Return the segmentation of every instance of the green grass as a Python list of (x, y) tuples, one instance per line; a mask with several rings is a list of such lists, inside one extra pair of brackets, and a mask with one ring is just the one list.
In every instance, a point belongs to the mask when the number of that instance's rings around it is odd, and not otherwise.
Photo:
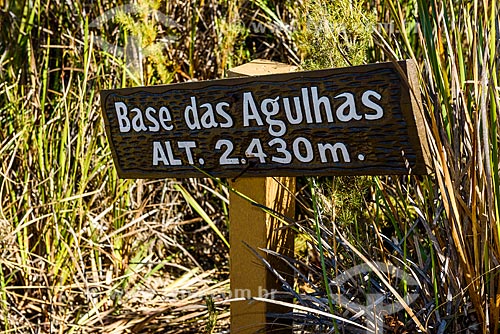
[[(499, 239), (498, 128), (497, 110), (499, 101), (498, 78), (498, 27), (500, 20), (498, 5), (492, 1), (447, 3), (421, 0), (416, 2), (387, 1), (371, 8), (377, 22), (372, 47), (367, 47), (366, 62), (389, 61), (412, 58), (419, 64), (419, 79), (423, 101), (422, 108), (427, 120), (427, 136), (431, 146), (434, 173), (425, 177), (375, 177), (363, 201), (350, 205), (361, 193), (353, 181), (333, 180), (341, 187), (332, 187), (330, 182), (320, 182), (315, 190), (303, 195), (317, 208), (307, 227), (301, 228), (301, 233), (310, 236), (313, 252), (319, 254), (320, 264), (306, 257), (300, 264), (304, 271), (297, 285), (308, 287), (298, 300), (310, 307), (305, 296), (311, 293), (324, 296), (325, 300), (331, 300), (331, 293), (327, 283), (355, 264), (379, 261), (402, 268), (419, 283), (419, 298), (405, 309), (386, 318), (386, 330), (393, 331), (396, 324), (412, 332), (418, 328), (423, 331), (462, 332), (467, 330), (494, 333), (499, 331), (500, 305), (499, 301), (500, 245)], [(353, 56), (360, 56), (359, 48), (349, 48), (348, 39), (338, 40), (339, 36), (363, 36), (361, 27), (342, 22), (351, 18), (346, 10), (340, 24), (332, 8), (320, 1), (311, 1), (313, 20), (327, 18), (329, 28), (343, 24), (347, 28), (345, 35), (333, 34), (318, 29), (302, 32), (301, 47), (305, 52), (305, 65), (313, 68), (343, 65)], [(307, 326), (312, 332), (338, 330), (324, 325), (329, 319), (319, 316)], [(364, 286), (362, 280), (350, 283), (361, 286), (365, 294), (380, 291), (374, 286)], [(413, 291), (403, 280), (397, 291), (403, 296)], [(329, 303), (317, 303), (318, 312), (333, 311)], [(372, 277), (382, 287), (390, 288), (379, 275)], [(331, 4), (334, 9), (342, 8), (342, 0)], [(353, 315), (346, 308), (342, 307), (336, 312)], [(370, 16), (359, 13), (358, 23)], [(363, 296), (348, 295), (354, 301)], [(386, 280), (396, 279), (387, 273)], [(334, 53), (337, 45), (341, 52)]]
[[(70, 4), (56, 1), (3, 3), (1, 22), (6, 24), (8, 38), (1, 41), (0, 129), (0, 192), (1, 196), (0, 217), (2, 232), (0, 267), (0, 331), (11, 332), (37, 331), (58, 332), (109, 332), (106, 328), (113, 323), (121, 323), (121, 330), (125, 331), (137, 325), (133, 319), (144, 319), (151, 309), (166, 308), (148, 321), (151, 328), (163, 326), (158, 319), (168, 313), (180, 317), (185, 314), (180, 305), (204, 308), (203, 296), (188, 299), (187, 295), (173, 298), (175, 303), (162, 302), (162, 293), (182, 275), (192, 272), (191, 278), (177, 287), (187, 291), (204, 290), (209, 293), (212, 284), (225, 279), (223, 271), (213, 275), (214, 282), (205, 279), (213, 266), (210, 258), (217, 257), (222, 264), (227, 262), (223, 244), (216, 240), (205, 240), (198, 231), (203, 224), (184, 202), (180, 191), (169, 181), (152, 182), (119, 180), (113, 167), (109, 147), (105, 136), (97, 91), (107, 88), (167, 82), (184, 77), (186, 69), (169, 65), (169, 49), (145, 60), (144, 75), (138, 77), (126, 68), (127, 63), (108, 50), (99, 49), (92, 37), (99, 33), (112, 42), (117, 35), (119, 43), (127, 43), (126, 34), (150, 33), (154, 23), (146, 21), (136, 32), (122, 22), (112, 22), (101, 31), (89, 27), (89, 21), (117, 4), (99, 4), (92, 6), (78, 2)], [(189, 187), (191, 199), (198, 198), (207, 192), (199, 184), (186, 181), (183, 187)], [(209, 219), (217, 219), (219, 225), (224, 224), (212, 207), (202, 208)], [(196, 317), (203, 321), (214, 320), (202, 312)], [(198, 75), (215, 75), (208, 69), (201, 69)], [(130, 321), (123, 321), (121, 315), (134, 314)], [(134, 310), (138, 302), (143, 304), (146, 310)], [(189, 57), (201, 57), (198, 50)], [(154, 41), (144, 41), (146, 49)], [(196, 275), (192, 268), (202, 269)], [(141, 294), (154, 296), (142, 299)], [(208, 253), (202, 249), (212, 247)], [(148, 15), (144, 10), (138, 15)]]
[[(496, 35), (499, 19), (499, 12), (494, 1), (467, 3), (450, 4), (418, 1), (418, 11), (421, 24), (419, 33), (408, 34), (399, 47), (402, 54), (413, 55), (421, 61), (421, 81), (425, 106), (428, 111), (435, 169), (435, 186), (444, 207), (444, 219), (437, 220), (438, 226), (448, 233), (440, 236), (438, 253), (447, 247), (452, 252), (448, 255), (453, 261), (452, 266), (444, 268), (446, 259), (436, 259), (433, 269), (448, 278), (441, 284), (456, 298), (463, 294), (469, 297), (478, 318), (478, 324), (483, 332), (498, 332), (500, 307), (497, 300), (500, 287), (498, 283), (499, 268), (496, 262), (500, 255), (498, 232), (499, 223), (498, 208), (499, 190), (498, 175), (498, 131), (497, 106), (499, 101), (497, 76), (499, 63), (495, 53)], [(393, 5), (390, 13), (401, 21), (405, 13)], [(445, 312), (445, 296), (440, 295), (440, 305), (436, 305), (436, 313)], [(458, 289), (451, 280), (458, 280), (464, 284)], [(428, 212), (427, 221), (434, 221), (432, 213)], [(422, 209), (429, 203), (424, 196)], [(437, 19), (439, 11), (444, 13), (441, 19)]]

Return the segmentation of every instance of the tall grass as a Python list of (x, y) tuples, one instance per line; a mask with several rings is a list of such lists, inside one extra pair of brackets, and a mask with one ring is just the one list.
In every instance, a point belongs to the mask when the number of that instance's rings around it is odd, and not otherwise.
[[(432, 202), (423, 196), (422, 209), (425, 221), (436, 223), (437, 243), (433, 243), (434, 251), (439, 255), (434, 261), (434, 270), (441, 275), (436, 298), (435, 313), (446, 313), (447, 295), (452, 295), (455, 300), (462, 299), (471, 303), (470, 309), (465, 302), (456, 311), (475, 314), (479, 328), (484, 332), (498, 333), (499, 327), (500, 305), (500, 263), (500, 225), (499, 216), (500, 190), (499, 175), (498, 124), (499, 86), (497, 78), (500, 68), (498, 29), (500, 20), (498, 5), (495, 1), (485, 1), (450, 3), (435, 2), (422, 0), (417, 2), (418, 18), (410, 14), (410, 7), (402, 8), (396, 3), (389, 3), (387, 10), (394, 20), (402, 38), (398, 41), (392, 36), (385, 37), (392, 55), (399, 57), (414, 57), (421, 62), (420, 77), (424, 100), (424, 107), (428, 112), (428, 129), (432, 144), (435, 172), (436, 188), (439, 194), (435, 200), (445, 208), (441, 217), (429, 210)], [(418, 25), (411, 24), (414, 30), (408, 31), (408, 22), (418, 19)], [(439, 229), (448, 233), (439, 233)]]
[[(421, 0), (403, 2), (389, 1), (367, 5), (376, 15), (377, 24), (373, 34), (375, 43), (369, 52), (369, 61), (390, 61), (412, 58), (419, 64), (418, 80), (422, 91), (412, 92), (423, 96), (422, 109), (426, 116), (426, 133), (431, 145), (434, 173), (424, 177), (377, 177), (357, 191), (352, 181), (347, 185), (339, 178), (332, 183), (353, 189), (353, 193), (340, 192), (324, 183), (305, 196), (313, 200), (323, 223), (318, 234), (313, 222), (300, 226), (304, 236), (309, 236), (312, 252), (320, 254), (321, 264), (314, 257), (294, 263), (302, 270), (298, 280), (303, 294), (292, 292), (300, 303), (324, 312), (333, 309), (327, 301), (332, 299), (330, 290), (339, 297), (343, 296), (362, 304), (367, 294), (380, 293), (405, 307), (400, 311), (378, 316), (385, 321), (384, 330), (397, 332), (401, 330), (446, 333), (469, 332), (498, 333), (500, 312), (499, 171), (499, 123), (497, 113), (500, 100), (498, 80), (500, 60), (498, 56), (500, 15), (496, 1), (446, 2)], [(373, 272), (337, 286), (335, 277), (357, 264), (383, 261), (386, 265), (401, 268), (419, 284), (413, 287), (406, 280), (400, 281), (394, 274)], [(328, 319), (312, 312), (308, 317), (301, 313), (295, 316), (310, 332), (344, 330), (328, 324)], [(305, 40), (305, 49), (310, 48), (309, 62), (332, 63), (329, 55), (321, 56), (322, 45), (327, 43), (331, 35), (327, 34), (316, 39)], [(343, 203), (359, 196), (360, 191), (365, 194), (364, 213), (343, 220), (341, 212), (349, 209)], [(374, 331), (380, 330), (357, 310), (340, 302), (335, 313), (344, 315), (346, 319), (364, 322)], [(321, 18), (328, 18), (331, 11), (326, 3), (311, 1)], [(418, 292), (418, 298), (406, 306), (396, 295), (406, 296)], [(333, 287), (324, 284), (325, 270)], [(356, 35), (347, 29), (345, 36)], [(347, 323), (338, 322), (354, 331)], [(397, 292), (389, 289), (397, 285)]]
[[(216, 48), (218, 41), (215, 26), (210, 23), (221, 9), (213, 4), (173, 2), (165, 4), (149, 1), (139, 1), (140, 8), (134, 12), (118, 14), (97, 27), (90, 24), (109, 10), (124, 4), (112, 2), (86, 3), (56, 1), (1, 1), (0, 85), (0, 332), (11, 333), (125, 332), (130, 331), (190, 331), (193, 324), (211, 323), (213, 330), (227, 322), (227, 307), (208, 312), (204, 295), (224, 293), (229, 287), (224, 270), (213, 271), (227, 264), (227, 247), (224, 243), (224, 215), (214, 208), (227, 196), (219, 189), (212, 189), (194, 180), (187, 180), (181, 185), (173, 181), (119, 180), (113, 167), (109, 148), (104, 132), (98, 96), (98, 90), (142, 84), (165, 83), (195, 78), (216, 77), (220, 74), (215, 55), (205, 52)], [(119, 52), (116, 47), (142, 49), (144, 57), (138, 72), (130, 68), (129, 52)], [(170, 16), (178, 24), (167, 28), (148, 14), (156, 9)], [(193, 211), (178, 189), (188, 190), (190, 200), (200, 202), (194, 209), (202, 211), (209, 226)], [(171, 35), (179, 37), (169, 44), (161, 41)], [(105, 48), (96, 36), (116, 48)], [(186, 8), (191, 10), (193, 20), (183, 15)], [(220, 321), (214, 325), (214, 315), (218, 312)], [(183, 315), (194, 322), (182, 323)], [(221, 234), (204, 233), (209, 228)]]
[[(0, 332), (12, 333), (39, 332), (114, 332), (198, 332), (202, 327), (209, 333), (227, 328), (228, 316), (227, 306), (217, 304), (229, 290), (227, 278), (227, 191), (210, 180), (120, 180), (115, 173), (100, 114), (98, 91), (102, 89), (216, 78), (222, 77), (227, 69), (254, 57), (285, 59), (296, 51), (290, 47), (291, 38), (282, 41), (271, 34), (247, 30), (256, 17), (268, 24), (265, 8), (277, 8), (272, 2), (223, 1), (171, 1), (139, 0), (132, 3), (103, 1), (93, 2), (51, 0), (47, 1), (0, 1), (0, 174)], [(290, 6), (280, 7), (280, 17), (291, 17)]]

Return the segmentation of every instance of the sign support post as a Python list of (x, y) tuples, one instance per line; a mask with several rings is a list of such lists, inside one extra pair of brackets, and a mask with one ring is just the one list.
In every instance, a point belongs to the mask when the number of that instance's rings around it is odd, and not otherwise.
[[(280, 285), (276, 278), (253, 253), (251, 249), (260, 253), (293, 287), (293, 271), (274, 259), (259, 251), (259, 248), (267, 248), (288, 256), (293, 255), (294, 241), (294, 233), (290, 228), (280, 229), (280, 221), (231, 191), (230, 196), (229, 216), (230, 220), (230, 272), (231, 292), (232, 298), (245, 297), (243, 298), (256, 297), (273, 298), (272, 292), (280, 289)], [(229, 183), (232, 188), (259, 203), (286, 217), (293, 218), (295, 213), (295, 203), (293, 198), (295, 191), (295, 177), (266, 177), (248, 178), (243, 176)], [(292, 333), (292, 323), (277, 322), (265, 315), (271, 313), (283, 313), (290, 310), (273, 304), (248, 300), (231, 302), (231, 333), (251, 334), (266, 329), (273, 333)], [(229, 77), (237, 77), (264, 74), (273, 74), (291, 72), (295, 70), (294, 66), (273, 62), (260, 60), (256, 60), (232, 69), (229, 73)]]

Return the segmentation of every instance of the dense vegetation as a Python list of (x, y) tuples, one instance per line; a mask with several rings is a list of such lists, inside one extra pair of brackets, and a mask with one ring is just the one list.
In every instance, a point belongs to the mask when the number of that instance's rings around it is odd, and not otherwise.
[[(379, 1), (271, 0), (172, 1), (138, 0), (132, 8), (123, 2), (101, 1), (91, 2), (51, 0), (18, 1), (0, 0), (0, 331), (7, 333), (35, 333), (220, 332), (228, 328), (227, 277), (227, 187), (215, 179), (161, 180), (118, 180), (103, 129), (98, 91), (102, 89), (219, 78), (232, 67), (258, 57), (291, 63), (308, 69), (415, 58), (425, 113), (434, 171), (430, 176), (304, 179), (297, 195), (301, 209), (297, 217), (297, 280), (291, 292), (302, 309), (294, 314), (297, 332), (362, 331), (342, 318), (370, 327), (370, 319), (348, 307), (332, 303), (340, 294), (362, 304), (366, 295), (389, 290), (388, 297), (402, 308), (384, 318), (386, 332), (473, 333), (500, 333), (500, 226), (499, 125), (500, 13), (496, 0), (439, 2), (430, 0)], [(402, 269), (404, 276), (373, 266), (371, 275), (355, 278), (344, 287), (331, 285), (332, 279), (353, 266), (376, 261)], [(418, 294), (415, 300), (405, 299), (408, 294)], [(339, 317), (335, 322), (323, 312)]]

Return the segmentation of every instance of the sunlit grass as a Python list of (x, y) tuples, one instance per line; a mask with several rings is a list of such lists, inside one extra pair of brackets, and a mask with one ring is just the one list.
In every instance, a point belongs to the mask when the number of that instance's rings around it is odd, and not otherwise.
[[(171, 314), (170, 324), (185, 313), (183, 306), (200, 307), (201, 311), (195, 318), (202, 322), (209, 319), (203, 297), (196, 295), (196, 291), (218, 294), (228, 287), (223, 273), (216, 273), (208, 280), (212, 266), (207, 258), (216, 257), (222, 264), (226, 262), (223, 243), (201, 238), (196, 229), (203, 223), (191, 214), (180, 192), (174, 189), (173, 183), (163, 181), (119, 180), (115, 172), (101, 117), (98, 90), (141, 84), (164, 83), (172, 79), (187, 78), (182, 66), (173, 66), (167, 47), (147, 59), (142, 78), (127, 68), (127, 60), (96, 44), (96, 34), (126, 48), (128, 33), (143, 34), (152, 23), (146, 20), (137, 32), (119, 22), (111, 21), (99, 30), (89, 25), (90, 21), (118, 3), (89, 6), (80, 2), (66, 3), (56, 1), (44, 2), (2, 2), (1, 22), (12, 38), (0, 40), (0, 229), (0, 332), (110, 332), (108, 326), (115, 322), (121, 326), (112, 329), (125, 331), (141, 327), (132, 319), (146, 319), (151, 328), (163, 326), (157, 319)], [(189, 187), (191, 199), (198, 198), (205, 190), (198, 184), (191, 185), (188, 180), (184, 187)], [(163, 296), (171, 284), (184, 292), (165, 301)], [(218, 217), (213, 207), (203, 209), (209, 220)], [(175, 279), (189, 273), (190, 277), (179, 284)], [(200, 55), (197, 49), (190, 55), (192, 63)], [(119, 314), (136, 314), (125, 322)], [(223, 309), (219, 309), (222, 321), (227, 318)], [(138, 303), (142, 303), (145, 309), (133, 310)], [(211, 288), (219, 279), (226, 283)], [(155, 41), (145, 41), (145, 49)], [(200, 69), (199, 73), (209, 73), (210, 69)], [(157, 317), (151, 317), (151, 312), (157, 312)]]
[[(402, 268), (418, 282), (418, 298), (402, 312), (386, 315), (386, 330), (401, 326), (410, 331), (446, 332), (477, 331), (485, 333), (497, 333), (499, 329), (500, 305), (500, 276), (499, 207), (498, 120), (499, 88), (498, 27), (500, 20), (498, 5), (493, 1), (448, 3), (421, 0), (416, 2), (387, 1), (373, 7), (378, 22), (373, 32), (375, 42), (366, 61), (391, 61), (412, 58), (419, 64), (418, 80), (420, 85), (423, 103), (420, 107), (426, 116), (427, 126), (426, 133), (431, 146), (434, 172), (428, 177), (375, 177), (364, 203), (351, 206), (345, 204), (359, 197), (360, 191), (349, 179), (343, 192), (327, 183), (317, 183), (317, 187), (304, 195), (313, 202), (315, 216), (299, 230), (311, 240), (313, 253), (319, 254), (319, 261), (313, 257), (296, 264), (303, 270), (303, 276), (299, 276), (299, 286), (307, 287), (302, 296), (290, 291), (302, 305), (312, 306), (306, 295), (322, 295), (324, 299), (313, 304), (319, 314), (310, 318), (305, 327), (313, 331), (338, 331), (334, 326), (325, 326), (329, 319), (320, 317), (320, 312), (331, 311), (332, 292), (357, 300), (356, 291), (362, 290), (361, 294), (380, 293), (380, 287), (363, 285), (363, 280), (351, 282), (349, 293), (344, 286), (335, 287), (335, 277), (357, 264), (381, 261)], [(319, 34), (317, 28), (303, 34), (301, 49), (307, 50), (305, 63), (320, 67), (336, 65), (323, 45), (329, 45), (330, 34)], [(305, 1), (315, 6), (313, 10), (320, 23), (335, 27), (338, 23), (327, 5), (319, 1)], [(357, 48), (350, 49), (343, 44), (337, 44), (344, 52), (337, 55), (338, 63), (343, 64)], [(397, 290), (403, 295), (416, 291), (403, 280)], [(357, 318), (356, 312), (341, 304), (337, 312)], [(368, 277), (386, 289), (392, 287), (371, 273)], [(347, 29), (346, 36), (363, 36)], [(306, 321), (297, 315), (296, 321)], [(388, 274), (387, 280), (395, 279)], [(334, 286), (331, 291), (328, 282)]]

